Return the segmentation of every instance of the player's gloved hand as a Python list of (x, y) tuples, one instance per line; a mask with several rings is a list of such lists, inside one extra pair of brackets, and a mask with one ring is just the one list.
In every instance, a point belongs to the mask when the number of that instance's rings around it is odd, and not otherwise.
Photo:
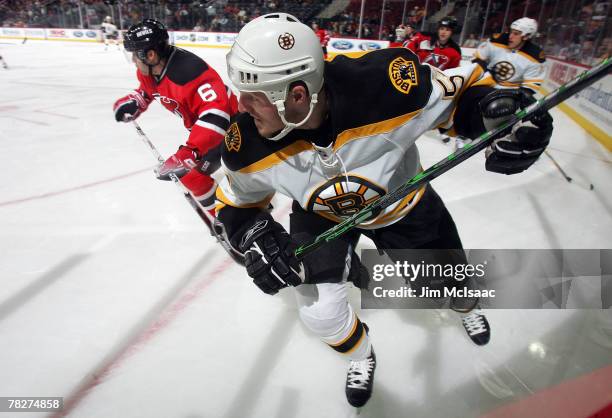
[(254, 224), (247, 231), (243, 233), (239, 248), (245, 256), (245, 264), (247, 272), (255, 284), (264, 292), (271, 295), (276, 294), (280, 289), (290, 286), (298, 286), (306, 280), (303, 266), (295, 257), (294, 252), (297, 246), (291, 239), (287, 231), (267, 213), (262, 213), (256, 217)]
[[(522, 172), (531, 166), (539, 157), (549, 144), (553, 129), (553, 120), (549, 112), (540, 112), (529, 121), (520, 123), (514, 126), (511, 132), (507, 132), (503, 137), (496, 139), (486, 152), (486, 170), (508, 175)], [(487, 129), (491, 129), (513, 114), (517, 109), (526, 107), (535, 101), (530, 92), (520, 88), (520, 90), (501, 90), (486, 96), (480, 104), (484, 122)]]
[(159, 180), (171, 180), (170, 175), (171, 173), (175, 174), (178, 178), (181, 178), (191, 170), (199, 165), (201, 157), (196, 149), (188, 146), (180, 146), (177, 152), (168, 159), (156, 169), (156, 173)]
[(146, 110), (148, 106), (148, 102), (146, 98), (146, 93), (137, 90), (119, 99), (114, 103), (113, 110), (115, 114), (115, 118), (117, 122), (127, 122), (137, 118), (142, 112)]

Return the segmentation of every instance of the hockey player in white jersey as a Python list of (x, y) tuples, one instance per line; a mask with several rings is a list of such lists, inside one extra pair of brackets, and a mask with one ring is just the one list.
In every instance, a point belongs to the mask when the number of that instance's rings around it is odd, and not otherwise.
[[(537, 32), (537, 21), (530, 18), (524, 17), (516, 20), (511, 24), (510, 32), (502, 34), (494, 34), (491, 39), (481, 44), (475, 52), (473, 61), (479, 64), (493, 75), (499, 88), (524, 88), (533, 95), (544, 79), (545, 69), (545, 55), (541, 48), (531, 41)], [(468, 138), (458, 137), (454, 139), (456, 148), (462, 148), (472, 141)]]
[(112, 41), (117, 47), (117, 49), (120, 49), (118, 40), (119, 36), (119, 32), (117, 26), (112, 23), (112, 19), (110, 16), (106, 16), (103, 23), (101, 24), (101, 28), (106, 51), (108, 49), (109, 41)]
[[(217, 190), (218, 213), (233, 244), (244, 252), (247, 273), (261, 290), (271, 295), (288, 286), (295, 286), (299, 315), (305, 326), (333, 349), (350, 359), (345, 389), (349, 404), (362, 407), (372, 395), (376, 359), (366, 324), (362, 323), (348, 302), (348, 281), (364, 289), (369, 278), (354, 249), (361, 234), (371, 238), (379, 249), (439, 249), (446, 263), (466, 263), (465, 255), (453, 219), (432, 186), (424, 186), (365, 223), (298, 260), (294, 254), (295, 247), (310, 240), (375, 199), (406, 181), (422, 170), (415, 141), (424, 132), (435, 127), (452, 127), (458, 133), (473, 138), (526, 105), (519, 90), (495, 90), (493, 80), (477, 63), (444, 72), (419, 62), (418, 57), (404, 47), (372, 51), (358, 58), (339, 56), (325, 63), (318, 39), (307, 26), (283, 12), (260, 16), (242, 28), (227, 58), (230, 81), (240, 90), (239, 111), (225, 137), (222, 159), (226, 174)], [(486, 164), (487, 170), (509, 174), (527, 169), (542, 153), (552, 132), (552, 121), (546, 113), (535, 121), (535, 126), (520, 128), (508, 137), (516, 144), (511, 154), (493, 147)], [(276, 191), (293, 200), (289, 232), (271, 216), (266, 207)], [(483, 314), (475, 310), (464, 318), (463, 325), (475, 344), (487, 344), (491, 332)], [(455, 300), (455, 308), (473, 308), (477, 300)]]
[(538, 29), (535, 19), (524, 17), (512, 22), (509, 33), (493, 35), (491, 39), (481, 44), (475, 52), (474, 57), (474, 62), (480, 63), (484, 68), (488, 69), (502, 88), (512, 88), (523, 87), (535, 92), (543, 80), (545, 72), (545, 55), (542, 49), (531, 41)]

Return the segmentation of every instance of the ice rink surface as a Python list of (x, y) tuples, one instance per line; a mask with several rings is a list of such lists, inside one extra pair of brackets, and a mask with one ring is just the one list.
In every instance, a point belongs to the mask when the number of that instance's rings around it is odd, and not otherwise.
[[(444, 310), (363, 310), (359, 316), (369, 324), (378, 359), (374, 396), (360, 412), (348, 406), (343, 393), (347, 362), (311, 335), (299, 323), (291, 288), (272, 298), (260, 292), (215, 243), (173, 184), (157, 181), (151, 170), (155, 162), (130, 125), (115, 123), (111, 109), (114, 101), (136, 87), (135, 69), (118, 50), (95, 45), (32, 42), (0, 45), (0, 51), (10, 68), (0, 74), (0, 396), (65, 396), (65, 416), (86, 418), (131, 417), (187, 418), (230, 417), (384, 417), (585, 417), (612, 400), (612, 313), (600, 310), (488, 310), (492, 331), (491, 344), (477, 348), (466, 336), (456, 315)], [(432, 183), (452, 213), (466, 248), (610, 248), (612, 243), (612, 155), (577, 125), (555, 109), (555, 133), (548, 151), (577, 182), (595, 185), (593, 192), (567, 182), (544, 155), (527, 173), (504, 177), (484, 171), (484, 157), (481, 153)], [(138, 122), (164, 155), (170, 155), (188, 136), (179, 119), (154, 103)], [(437, 139), (421, 138), (418, 143), (424, 168), (453, 151)], [(224, 50), (194, 49), (225, 77)], [(278, 198), (274, 215), (286, 225), (290, 202)], [(554, 410), (553, 403), (561, 398), (575, 406)], [(19, 418), (49, 416), (54, 414), (20, 413)], [(352, 305), (359, 307), (359, 292), (351, 292)]]

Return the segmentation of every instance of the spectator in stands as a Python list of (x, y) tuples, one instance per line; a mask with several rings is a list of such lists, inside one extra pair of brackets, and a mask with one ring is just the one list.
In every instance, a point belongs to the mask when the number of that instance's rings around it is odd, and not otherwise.
[(593, 65), (595, 51), (594, 46), (594, 39), (591, 37), (586, 37), (582, 45), (580, 56), (580, 62), (587, 65)]
[(559, 58), (566, 60), (573, 61), (578, 61), (581, 52), (581, 48), (580, 44), (576, 43), (572, 43), (567, 46), (560, 49), (558, 53)]
[(390, 43), (390, 47), (406, 47), (406, 46), (418, 32), (417, 33), (409, 23), (405, 25), (399, 25), (395, 30), (395, 39)]
[(465, 40), (462, 46), (465, 47), (470, 48), (474, 48), (478, 47), (479, 43), (477, 39), (476, 40), (476, 35), (472, 33), (473, 34), (470, 34), (467, 40)]
[(362, 37), (367, 39), (372, 38), (372, 31), (369, 25), (368, 24), (364, 24), (362, 27)]
[(205, 28), (202, 19), (199, 19), (196, 24), (193, 28), (192, 30), (195, 31), (205, 31)]
[(210, 31), (215, 32), (220, 32), (221, 30), (220, 18), (217, 16), (216, 16), (212, 19), (210, 27)]
[(604, 59), (609, 58), (612, 54), (612, 38), (608, 38), (610, 37), (604, 39), (604, 41), (599, 49), (599, 53), (597, 54), (597, 58), (594, 63), (598, 63), (600, 62)]

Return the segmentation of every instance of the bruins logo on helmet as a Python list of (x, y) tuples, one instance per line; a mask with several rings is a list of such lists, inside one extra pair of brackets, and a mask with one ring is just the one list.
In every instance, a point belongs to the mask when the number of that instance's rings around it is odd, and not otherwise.
[(281, 35), (280, 35), (278, 39), (278, 43), (281, 48), (285, 50), (292, 49), (295, 43), (295, 40), (293, 35), (289, 33), (285, 33)]
[(359, 177), (350, 175), (347, 183), (346, 177), (337, 177), (328, 181), (316, 189), (311, 196), (308, 202), (307, 211), (316, 211), (326, 217), (336, 220), (340, 218), (348, 217), (356, 213), (374, 200), (385, 194), (385, 190), (381, 187), (376, 185), (371, 182)]
[(228, 151), (233, 151), (238, 152), (240, 149), (242, 141), (240, 132), (236, 123), (232, 123), (226, 133), (225, 138), (225, 144)]
[(394, 87), (403, 94), (409, 94), (412, 87), (418, 85), (418, 77), (416, 67), (413, 62), (402, 57), (398, 57), (392, 61), (389, 66), (389, 77)]
[(494, 77), (496, 81), (501, 82), (506, 81), (510, 79), (514, 76), (516, 71), (514, 66), (510, 62), (506, 61), (502, 61), (496, 64), (495, 64), (492, 70)]

